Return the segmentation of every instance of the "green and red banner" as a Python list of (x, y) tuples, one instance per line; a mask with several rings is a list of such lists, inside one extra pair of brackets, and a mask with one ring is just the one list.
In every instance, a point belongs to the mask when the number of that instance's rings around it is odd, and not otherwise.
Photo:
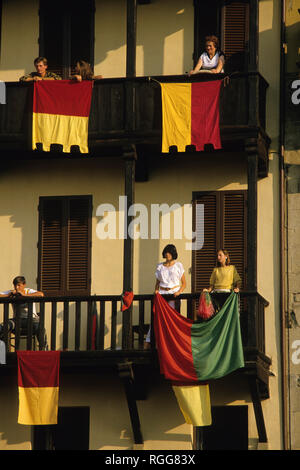
[(220, 378), (244, 366), (244, 361), (239, 318), (239, 303), (238, 294), (233, 292), (229, 297), (220, 311), (208, 321), (202, 322), (193, 321), (176, 312), (160, 294), (156, 294), (154, 300), (154, 324), (156, 344), (159, 357), (161, 373), (169, 380), (183, 384), (194, 384)]

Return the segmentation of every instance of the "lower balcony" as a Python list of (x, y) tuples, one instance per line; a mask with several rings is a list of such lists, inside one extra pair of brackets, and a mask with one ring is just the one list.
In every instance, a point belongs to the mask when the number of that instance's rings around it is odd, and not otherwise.
[[(147, 385), (149, 378), (161, 373), (155, 346), (154, 328), (151, 328), (151, 349), (143, 349), (145, 335), (152, 324), (153, 294), (135, 296), (131, 307), (122, 313), (122, 299), (120, 295), (107, 296), (26, 298), (26, 305), (23, 299), (0, 298), (0, 319), (2, 326), (2, 338), (6, 345), (6, 365), (0, 366), (0, 375), (15, 373), (17, 366), (17, 350), (48, 349), (61, 351), (60, 368), (62, 372), (89, 372), (102, 373), (114, 371), (119, 377), (125, 388), (127, 401), (135, 444), (143, 444), (143, 439), (136, 400), (147, 398)], [(261, 400), (269, 397), (269, 381), (271, 360), (267, 357), (265, 349), (265, 311), (268, 303), (258, 292), (240, 292), (240, 319), (245, 366), (232, 374), (242, 374), (248, 383), (255, 414), (259, 442), (267, 442), (267, 437)], [(167, 300), (175, 300), (176, 310), (191, 319), (195, 318), (196, 304), (200, 294), (181, 294), (180, 299), (165, 295)], [(21, 310), (27, 305), (28, 315), (25, 320), (20, 318)], [(34, 308), (39, 317), (39, 326), (37, 331), (33, 316)], [(14, 321), (14, 330), (9, 332), (9, 325), (12, 317)]]
[[(114, 367), (128, 359), (134, 364), (158, 366), (153, 327), (152, 329), (151, 350), (144, 350), (144, 339), (153, 319), (152, 312), (153, 294), (146, 295), (135, 295), (131, 308), (122, 312), (121, 307), (121, 296), (116, 295), (108, 296), (27, 298), (28, 316), (26, 320), (20, 320), (20, 313), (24, 300), (14, 300), (7, 298), (1, 298), (0, 318), (2, 325), (2, 338), (6, 344), (7, 366), (14, 365), (16, 361), (16, 353), (18, 349), (27, 350), (38, 349), (61, 350), (61, 368), (101, 368)], [(240, 292), (240, 320), (245, 362), (245, 368), (240, 372), (256, 377), (259, 383), (261, 396), (267, 399), (270, 361), (265, 352), (265, 312), (268, 302), (256, 292)], [(167, 296), (168, 300), (175, 299), (177, 311), (190, 318), (195, 318), (196, 304), (200, 294), (181, 294), (180, 299)], [(37, 333), (33, 316), (34, 307), (39, 316), (39, 329)], [(9, 321), (14, 318), (14, 332), (9, 331)]]

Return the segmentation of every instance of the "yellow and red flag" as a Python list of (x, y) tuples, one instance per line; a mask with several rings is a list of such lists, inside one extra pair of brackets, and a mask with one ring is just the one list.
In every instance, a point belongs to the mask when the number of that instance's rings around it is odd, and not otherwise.
[(58, 403), (59, 391), (59, 381), (60, 351), (17, 351), (18, 365), (19, 412), (18, 417), (18, 423), (26, 425), (48, 425), (57, 424)]
[(42, 143), (44, 151), (50, 151), (50, 144), (59, 144), (63, 146), (63, 151), (69, 154), (71, 146), (78, 145), (81, 153), (88, 153), (88, 125), (91, 101), (93, 82), (89, 80), (78, 82), (71, 80), (42, 80), (34, 83), (33, 111), (32, 142), (32, 147), (35, 151), (37, 143)]
[(186, 152), (186, 146), (194, 145), (197, 151), (204, 150), (204, 145), (208, 144), (212, 144), (215, 149), (220, 149), (221, 145), (219, 123), (219, 100), (221, 80), (196, 83), (161, 83), (162, 105), (162, 153), (168, 153), (171, 146), (177, 146), (178, 152)]

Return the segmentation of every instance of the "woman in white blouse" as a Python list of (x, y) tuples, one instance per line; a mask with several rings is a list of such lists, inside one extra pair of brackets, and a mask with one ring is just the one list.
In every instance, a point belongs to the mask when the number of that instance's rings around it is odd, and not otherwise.
[[(156, 270), (155, 274), (156, 280), (155, 289), (155, 293), (165, 294), (172, 294), (176, 297), (180, 295), (180, 293), (184, 291), (186, 284), (183, 265), (177, 260), (178, 256), (177, 251), (175, 245), (169, 244), (163, 249), (162, 255), (165, 259), (165, 262), (158, 264)], [(173, 307), (176, 303), (173, 301), (169, 301), (170, 305)]]
[(225, 60), (224, 53), (219, 50), (219, 42), (217, 36), (208, 36), (204, 39), (206, 39), (206, 48), (205, 46), (206, 51), (202, 53), (195, 68), (189, 72), (189, 75), (196, 74), (201, 72), (216, 73), (224, 73), (224, 64)]
[[(157, 266), (155, 274), (156, 279), (155, 288), (155, 294), (158, 293), (164, 295), (171, 295), (171, 293), (175, 297), (179, 296), (184, 290), (186, 286), (186, 282), (185, 278), (183, 265), (177, 260), (178, 256), (177, 251), (175, 246), (169, 243), (164, 249), (162, 253), (163, 258), (165, 258), (165, 262), (159, 263)], [(144, 346), (147, 350), (150, 346), (150, 328), (148, 331)], [(169, 301), (169, 305), (173, 308), (175, 307), (175, 300)]]

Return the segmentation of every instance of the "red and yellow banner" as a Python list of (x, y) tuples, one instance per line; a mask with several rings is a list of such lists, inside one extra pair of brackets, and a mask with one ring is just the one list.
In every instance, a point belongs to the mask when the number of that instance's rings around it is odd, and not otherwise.
[(17, 351), (18, 367), (19, 410), (18, 419), (18, 424), (31, 425), (48, 425), (57, 424), (59, 385), (60, 351)]
[(186, 146), (194, 145), (197, 151), (204, 150), (204, 145), (209, 144), (213, 145), (215, 149), (220, 149), (221, 145), (219, 125), (219, 100), (221, 80), (196, 83), (161, 83), (162, 103), (162, 153), (168, 153), (171, 146), (177, 146), (178, 152), (186, 152)]
[(69, 154), (71, 146), (78, 145), (81, 153), (88, 153), (88, 125), (91, 101), (93, 82), (89, 80), (80, 82), (76, 82), (72, 80), (62, 80), (58, 81), (46, 80), (34, 82), (33, 115), (32, 140), (32, 148), (36, 149), (36, 143), (42, 143), (44, 151), (50, 151), (50, 144), (59, 144), (63, 146), (63, 151)]

